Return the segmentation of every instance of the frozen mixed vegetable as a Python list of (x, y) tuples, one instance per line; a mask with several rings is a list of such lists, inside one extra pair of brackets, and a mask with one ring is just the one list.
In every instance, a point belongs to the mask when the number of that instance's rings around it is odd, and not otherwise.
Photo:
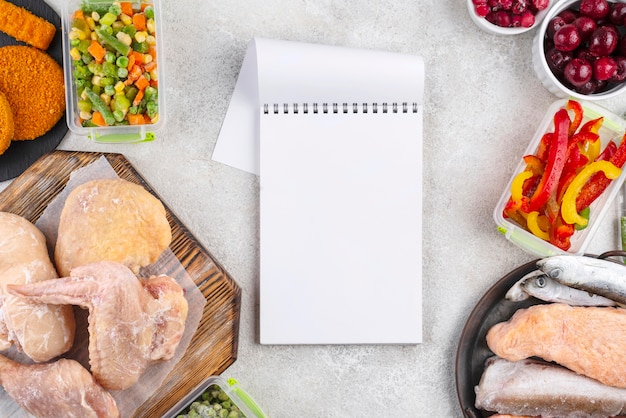
[(134, 2), (92, 3), (85, 0), (72, 16), (71, 28), (69, 33), (70, 53), (73, 70), (73, 80), (76, 86), (78, 115), (83, 126), (139, 125), (156, 123), (159, 117), (158, 94), (158, 72), (156, 56), (156, 28), (153, 4), (146, 2)]

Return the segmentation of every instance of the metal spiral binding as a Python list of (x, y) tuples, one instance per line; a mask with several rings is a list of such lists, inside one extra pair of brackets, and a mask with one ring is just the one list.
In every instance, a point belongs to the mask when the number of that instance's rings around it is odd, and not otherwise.
[[(371, 103), (358, 103), (354, 102), (350, 105), (348, 102), (338, 103), (321, 103), (321, 105), (317, 103), (295, 103), (291, 104), (285, 103), (282, 104), (282, 113), (280, 104), (272, 104), (273, 114), (300, 114), (298, 113), (308, 114), (311, 107), (313, 114), (321, 113), (326, 114), (330, 113), (337, 114), (341, 113), (346, 114), (351, 113), (355, 114), (362, 113), (384, 114), (389, 113), (419, 113), (419, 104), (415, 102), (411, 103), (404, 102), (400, 103), (395, 102), (391, 103), (384, 102), (380, 103), (375, 102)], [(263, 104), (263, 114), (270, 114), (270, 104)]]

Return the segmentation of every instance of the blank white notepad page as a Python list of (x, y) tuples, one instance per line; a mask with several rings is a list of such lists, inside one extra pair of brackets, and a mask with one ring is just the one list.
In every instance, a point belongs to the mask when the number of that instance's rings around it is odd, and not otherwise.
[(260, 117), (260, 180), (261, 184), (260, 233), (260, 320), (261, 344), (319, 344), (420, 343), (422, 335), (422, 270), (422, 108), (410, 106), (406, 113), (399, 107), (395, 114), (390, 104), (385, 114), (380, 104), (375, 114), (370, 104), (365, 114), (363, 106), (348, 105), (346, 114), (341, 103), (336, 114), (331, 105), (325, 114), (320, 103), (316, 114), (311, 104), (305, 113), (301, 104), (296, 114), (292, 105), (285, 114), (284, 107), (278, 106), (278, 114), (271, 105)]

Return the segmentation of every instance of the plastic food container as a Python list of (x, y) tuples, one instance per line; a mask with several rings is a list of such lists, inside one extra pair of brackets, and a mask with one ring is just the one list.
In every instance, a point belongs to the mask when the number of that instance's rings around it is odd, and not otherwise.
[[(626, 82), (622, 83), (602, 92), (591, 94), (581, 94), (569, 88), (565, 85), (554, 75), (547, 62), (544, 46), (544, 40), (550, 20), (566, 9), (578, 8), (581, 0), (559, 0), (548, 12), (535, 35), (532, 47), (532, 58), (534, 71), (546, 89), (556, 96), (562, 98), (567, 98), (571, 97), (576, 99), (589, 101), (609, 99), (625, 92), (626, 92)], [(609, 1), (609, 3), (620, 3), (617, 1)]]
[[(571, 246), (566, 252), (547, 241), (539, 238), (511, 219), (502, 214), (511, 195), (511, 186), (516, 175), (525, 170), (526, 164), (522, 158), (500, 198), (493, 215), (499, 231), (509, 240), (521, 248), (532, 254), (543, 257), (567, 253), (579, 255), (583, 254), (588, 246), (590, 241), (608, 210), (613, 209), (612, 204), (626, 178), (626, 165), (622, 167), (622, 171), (618, 178), (614, 179), (604, 191), (590, 206), (590, 215), (587, 227), (581, 230), (576, 230), (571, 238)], [(601, 128), (598, 132), (602, 150), (612, 139), (618, 147), (626, 129), (626, 121), (613, 113), (591, 102), (578, 101), (582, 106), (584, 111), (581, 126), (590, 120), (603, 116), (604, 120)], [(554, 131), (553, 121), (555, 113), (567, 104), (568, 99), (560, 99), (550, 106), (524, 154), (529, 155), (535, 154), (542, 138), (545, 133)]]
[[(232, 378), (227, 380), (219, 376), (210, 376), (193, 390), (166, 413), (164, 418), (174, 418), (185, 414), (191, 404), (197, 401), (202, 403), (204, 393), (208, 390), (221, 390), (224, 401), (233, 403), (246, 418), (265, 418), (267, 417), (254, 400), (241, 388), (236, 380)], [(218, 413), (216, 416), (221, 417)]]
[[(125, 67), (128, 74), (125, 78), (123, 73), (104, 74), (97, 80), (93, 77), (82, 76), (80, 81), (77, 81), (81, 73), (73, 62), (77, 59), (88, 66), (86, 60), (93, 57), (85, 52), (87, 43), (93, 38), (102, 39), (91, 26), (90, 18), (98, 24), (113, 4), (113, 0), (66, 0), (62, 6), (62, 31), (63, 57), (66, 91), (66, 117), (68, 126), (71, 131), (97, 142), (113, 143), (126, 142), (142, 142), (154, 140), (157, 132), (165, 123), (165, 103), (163, 83), (163, 69), (162, 36), (159, 0), (143, 0), (126, 2), (125, 6), (131, 5), (134, 13), (143, 11), (148, 6), (152, 6), (150, 13), (146, 13), (147, 29), (130, 32), (126, 42), (132, 42), (131, 47), (133, 51), (143, 54), (145, 58), (144, 63), (135, 66), (141, 69), (149, 83), (146, 89), (144, 80), (141, 85), (134, 81), (133, 70), (133, 62), (138, 63), (141, 57), (131, 59), (132, 51), (125, 56), (131, 61)], [(82, 122), (89, 119), (84, 112), (85, 107), (92, 103), (85, 95), (79, 96), (85, 84), (100, 97), (108, 87), (108, 96), (113, 99), (119, 91), (111, 92), (110, 79), (113, 79), (113, 87), (122, 88), (118, 83), (129, 80), (124, 91), (131, 104), (130, 110), (117, 110), (115, 123), (108, 123), (104, 126)], [(88, 23), (85, 36), (73, 29), (75, 14), (85, 4), (97, 11), (84, 13), (84, 21)], [(145, 94), (143, 103), (132, 109), (136, 96), (129, 92), (133, 87)], [(147, 41), (139, 42), (144, 38), (137, 38), (137, 33), (142, 32), (150, 36), (152, 28), (156, 28), (153, 37)], [(108, 51), (118, 56), (125, 55), (111, 45), (101, 41)], [(134, 110), (136, 114), (149, 114), (153, 117), (145, 117), (142, 124), (136, 116), (129, 125)], [(114, 37), (119, 30), (120, 21), (109, 26)], [(135, 23), (132, 18), (126, 26), (142, 26), (139, 22)], [(117, 70), (121, 69), (124, 62), (113, 61)], [(104, 66), (108, 59), (92, 60)], [(146, 109), (148, 96), (151, 102), (150, 113)], [(79, 46), (76, 40), (88, 42)], [(91, 111), (97, 110), (95, 103)], [(105, 86), (104, 78), (108, 79)], [(153, 61), (148, 66), (148, 60)], [(120, 14), (117, 20), (121, 21)]]
[(472, 0), (467, 0), (467, 6), (470, 17), (477, 26), (486, 32), (497, 35), (516, 35), (524, 33), (539, 27), (546, 15), (548, 11), (557, 0), (550, 0), (549, 7), (535, 14), (535, 23), (529, 27), (504, 27), (493, 24), (483, 17), (479, 16), (475, 11), (475, 6)]

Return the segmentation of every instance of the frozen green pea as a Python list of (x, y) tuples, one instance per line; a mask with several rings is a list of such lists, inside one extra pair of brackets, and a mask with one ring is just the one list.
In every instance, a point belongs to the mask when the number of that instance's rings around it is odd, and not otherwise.
[(126, 56), (119, 56), (116, 60), (115, 64), (119, 67), (124, 67), (124, 68), (128, 67), (129, 60), (128, 59)]
[(105, 55), (105, 61), (108, 63), (114, 63), (116, 59), (116, 55), (112, 52), (111, 51), (107, 51)]
[(109, 96), (113, 96), (116, 92), (114, 86), (112, 85), (108, 85), (104, 86), (104, 93)]
[(127, 78), (128, 76), (128, 70), (124, 67), (119, 67), (117, 71), (117, 75), (119, 79)]
[(144, 9), (144, 13), (147, 19), (154, 19), (155, 15), (154, 14), (154, 9), (152, 6), (148, 6)]

